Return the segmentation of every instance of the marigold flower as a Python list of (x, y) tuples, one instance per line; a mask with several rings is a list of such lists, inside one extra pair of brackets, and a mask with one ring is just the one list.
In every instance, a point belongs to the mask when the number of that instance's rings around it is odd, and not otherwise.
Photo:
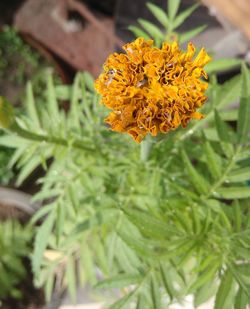
[(104, 65), (104, 71), (98, 78), (95, 83), (96, 90), (102, 95), (102, 103), (112, 110), (106, 120), (107, 124), (110, 125), (111, 130), (119, 132), (125, 132), (131, 135), (135, 141), (140, 143), (143, 138), (149, 133), (154, 137), (159, 133), (165, 133), (176, 128), (181, 125), (185, 127), (191, 118), (200, 119), (204, 116), (195, 110), (202, 106), (206, 100), (204, 93), (208, 85), (201, 77), (207, 78), (207, 75), (203, 69), (204, 65), (210, 61), (210, 58), (203, 47), (194, 60), (195, 48), (192, 42), (188, 44), (187, 52), (182, 52), (176, 42), (172, 43), (163, 43), (162, 48), (153, 47), (153, 40), (146, 41), (142, 38), (138, 38), (134, 42), (126, 44), (123, 48), (126, 53), (114, 53), (109, 56)]

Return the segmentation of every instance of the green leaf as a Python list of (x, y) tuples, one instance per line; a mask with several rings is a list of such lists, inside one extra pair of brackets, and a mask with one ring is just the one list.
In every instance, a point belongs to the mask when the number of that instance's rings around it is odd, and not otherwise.
[(173, 285), (173, 281), (170, 275), (170, 271), (168, 271), (164, 266), (166, 265), (160, 264), (160, 272), (164, 288), (165, 288), (166, 292), (172, 301), (175, 295), (175, 290)]
[(40, 127), (40, 123), (38, 115), (36, 108), (35, 103), (33, 92), (33, 90), (31, 82), (29, 82), (27, 83), (26, 92), (26, 101), (27, 111), (29, 115), (33, 122), (34, 126), (38, 128)]
[(180, 5), (180, 0), (168, 0), (168, 13), (170, 20), (173, 20), (176, 15)]
[(79, 236), (87, 230), (94, 227), (94, 226), (98, 226), (111, 221), (111, 219), (115, 217), (118, 213), (118, 210), (116, 209), (111, 208), (109, 209), (103, 209), (99, 211), (98, 211), (94, 214), (88, 219), (76, 225), (72, 232), (70, 234), (71, 236), (69, 237), (75, 237)]
[(143, 278), (141, 275), (123, 274), (98, 282), (94, 288), (98, 289), (102, 289), (121, 288), (128, 287), (128, 286), (139, 283)]
[(195, 308), (199, 308), (199, 306), (203, 304), (210, 299), (211, 299), (212, 295), (213, 297), (215, 293), (217, 289), (217, 288), (216, 284), (212, 281), (213, 282), (209, 282), (204, 285), (195, 293), (195, 297), (194, 302)]
[(161, 303), (161, 298), (160, 289), (157, 278), (154, 274), (152, 274), (151, 283), (151, 291), (153, 303), (153, 308), (156, 309), (160, 309), (162, 308)]
[(244, 291), (241, 287), (239, 287), (235, 300), (234, 309), (247, 309), (248, 299), (248, 298)]
[(188, 289), (188, 293), (192, 293), (212, 280), (214, 281), (216, 273), (218, 269), (218, 266), (215, 262), (213, 266), (214, 267), (210, 267), (205, 270), (202, 274), (198, 276), (196, 280), (192, 283)]
[(227, 301), (232, 288), (233, 281), (233, 277), (231, 273), (232, 272), (227, 271), (223, 276), (220, 286), (217, 292), (215, 301), (215, 305), (214, 309), (227, 309), (228, 307), (228, 305)]
[(147, 257), (158, 256), (158, 255), (155, 251), (154, 253), (154, 248), (143, 239), (138, 237), (133, 237), (126, 232), (122, 230), (120, 230), (119, 233), (119, 235), (124, 242), (134, 251), (139, 255), (145, 257), (143, 258)]
[(93, 76), (88, 72), (87, 71), (83, 72), (83, 74), (84, 80), (88, 90), (92, 91), (90, 92), (95, 92), (94, 84), (94, 80)]
[(79, 129), (80, 127), (80, 121), (81, 113), (79, 107), (78, 98), (80, 90), (80, 74), (77, 74), (75, 77), (72, 88), (70, 104), (69, 117), (68, 116), (69, 126), (71, 127)]
[(148, 236), (150, 236), (158, 238), (164, 238), (172, 234), (176, 234), (176, 229), (171, 227), (166, 221), (164, 224), (164, 222), (155, 218), (151, 215), (142, 210), (140, 211), (133, 209), (124, 209), (124, 211), (131, 221), (132, 222), (143, 232), (141, 233), (145, 232)]
[(70, 296), (73, 302), (76, 303), (76, 296), (77, 288), (76, 279), (75, 266), (75, 262), (73, 257), (72, 256), (68, 256), (66, 271), (66, 276), (67, 284)]
[(50, 70), (47, 74), (47, 92), (48, 110), (50, 115), (53, 120), (52, 126), (53, 125), (58, 121), (59, 117), (59, 110), (57, 101), (56, 97), (56, 93), (53, 80), (52, 72)]
[(163, 40), (163, 34), (159, 28), (157, 27), (152, 23), (146, 20), (142, 19), (138, 19), (138, 21), (142, 27), (146, 30), (153, 39), (158, 39), (156, 38)]
[(236, 187), (220, 188), (215, 191), (214, 194), (217, 198), (222, 198), (228, 200), (238, 199), (242, 199), (249, 198), (250, 196), (250, 186), (246, 187)]
[(186, 42), (191, 40), (191, 39), (199, 34), (205, 30), (207, 26), (206, 25), (202, 25), (202, 26), (197, 27), (189, 31), (183, 33), (179, 35), (179, 39), (178, 39), (180, 44), (182, 44)]
[(70, 99), (72, 95), (72, 86), (70, 85), (59, 85), (55, 87), (56, 97), (57, 99), (62, 100), (70, 100)]
[(237, 128), (238, 140), (240, 142), (242, 142), (249, 138), (250, 128), (250, 73), (246, 65), (242, 63), (242, 74), (243, 78), (242, 83), (242, 87), (240, 103), (238, 118)]
[(135, 294), (135, 292), (133, 291), (129, 293), (114, 303), (110, 306), (109, 305), (109, 309), (126, 309), (128, 308), (127, 304), (134, 298)]
[(43, 223), (39, 228), (37, 233), (35, 237), (34, 246), (34, 253), (32, 259), (32, 264), (34, 273), (39, 273), (41, 264), (42, 262), (44, 250), (45, 250), (48, 243), (49, 237), (52, 231), (53, 226), (55, 219), (55, 213), (53, 210), (48, 216)]
[(231, 182), (243, 182), (249, 180), (250, 180), (250, 167), (244, 167), (246, 168), (242, 168), (232, 171), (228, 177), (227, 178), (228, 181)]
[(232, 204), (233, 210), (234, 210), (235, 226), (235, 230), (236, 232), (240, 232), (241, 230), (242, 219), (242, 215), (240, 205), (238, 201), (239, 200), (235, 200)]
[(31, 157), (30, 161), (25, 164), (22, 168), (16, 180), (16, 185), (19, 186), (23, 183), (26, 178), (39, 166), (41, 162), (40, 161), (40, 157), (36, 156), (38, 155), (33, 155), (33, 157)]
[[(5, 134), (7, 135), (0, 136), (0, 145), (5, 147), (14, 148), (18, 148), (29, 144), (29, 142), (25, 139), (21, 137), (14, 135), (10, 135)], [(25, 148), (26, 150), (26, 147)]]
[(167, 14), (165, 13), (163, 9), (162, 9), (158, 6), (152, 3), (149, 2), (146, 4), (148, 8), (151, 12), (156, 18), (165, 28), (167, 27), (169, 22)]
[(217, 179), (221, 177), (221, 168), (220, 159), (219, 161), (217, 155), (215, 152), (213, 148), (209, 142), (207, 141), (205, 141), (204, 146), (205, 153), (207, 161), (207, 165), (211, 175), (213, 179)]
[(198, 173), (191, 163), (185, 151), (183, 150), (182, 149), (181, 156), (182, 154), (182, 159), (187, 171), (190, 178), (190, 180), (197, 191), (197, 192), (201, 194), (205, 194), (207, 193), (209, 188), (208, 184), (201, 174)]
[(128, 28), (135, 36), (136, 37), (142, 37), (146, 40), (149, 40), (150, 38), (148, 34), (138, 27), (136, 26), (131, 25), (131, 26), (128, 27)]
[(46, 281), (45, 288), (45, 297), (47, 302), (49, 302), (51, 300), (51, 296), (54, 288), (54, 284), (55, 280), (54, 275), (53, 273), (50, 273)]
[(242, 60), (233, 58), (231, 59), (222, 59), (214, 60), (208, 63), (204, 68), (208, 75), (209, 74), (215, 73), (231, 69), (238, 66), (242, 63)]
[(33, 224), (35, 223), (46, 215), (51, 211), (54, 209), (54, 203), (50, 204), (49, 204), (42, 207), (37, 211), (35, 213), (32, 217), (30, 223)]
[(218, 135), (222, 141), (229, 143), (231, 142), (230, 136), (228, 132), (229, 130), (228, 126), (227, 125), (221, 118), (217, 110), (214, 111), (215, 115), (215, 122)]
[(232, 143), (231, 137), (229, 134), (230, 130), (227, 124), (221, 118), (217, 110), (214, 111), (215, 117), (215, 122), (217, 133), (219, 137), (221, 142), (220, 145), (223, 151), (227, 157), (233, 156), (234, 150)]
[(196, 10), (199, 5), (200, 4), (195, 4), (191, 6), (187, 9), (179, 14), (174, 20), (173, 25), (173, 29), (177, 28), (179, 26), (192, 14), (194, 10)]

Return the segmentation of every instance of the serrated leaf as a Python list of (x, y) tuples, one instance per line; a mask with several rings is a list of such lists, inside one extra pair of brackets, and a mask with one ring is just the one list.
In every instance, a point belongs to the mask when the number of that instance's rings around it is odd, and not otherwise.
[(16, 181), (16, 185), (19, 186), (23, 183), (26, 178), (40, 165), (40, 157), (33, 155), (27, 164), (24, 165), (19, 173)]
[(160, 309), (162, 308), (161, 303), (161, 298), (160, 289), (157, 278), (154, 274), (152, 274), (151, 283), (151, 292), (153, 304), (153, 308), (156, 309)]
[(136, 37), (142, 37), (146, 40), (149, 40), (150, 38), (148, 34), (138, 27), (136, 26), (131, 25), (131, 26), (128, 27), (128, 28), (135, 36)]
[(250, 74), (249, 70), (245, 64), (242, 64), (242, 86), (240, 104), (238, 117), (237, 130), (238, 140), (239, 142), (243, 142), (244, 140), (249, 138), (250, 128)]
[(169, 22), (167, 14), (165, 13), (163, 9), (162, 9), (158, 6), (152, 3), (149, 2), (146, 4), (149, 9), (151, 12), (155, 17), (165, 28), (167, 27)]
[(229, 130), (228, 126), (227, 125), (221, 118), (217, 110), (214, 111), (215, 115), (215, 122), (218, 135), (222, 141), (229, 143), (231, 142), (230, 136), (228, 132)]
[(218, 269), (218, 264), (217, 266), (216, 263), (211, 267), (207, 268), (202, 274), (197, 277), (197, 278), (191, 285), (188, 289), (188, 293), (192, 293), (212, 280), (216, 279), (215, 278), (216, 273)]
[(177, 28), (179, 26), (192, 14), (194, 10), (196, 10), (199, 5), (200, 4), (195, 4), (191, 6), (187, 9), (179, 14), (174, 20), (173, 25), (173, 29)]
[(233, 277), (231, 273), (232, 272), (227, 271), (223, 276), (222, 280), (221, 281), (220, 286), (217, 292), (215, 301), (215, 305), (214, 309), (227, 309), (228, 307), (227, 301), (232, 288), (233, 281)]
[(199, 308), (199, 306), (203, 304), (210, 299), (211, 299), (212, 295), (213, 297), (215, 293), (217, 289), (217, 288), (216, 284), (212, 281), (213, 282), (209, 282), (204, 285), (195, 293), (195, 297), (194, 302), (195, 308)]
[(199, 34), (205, 30), (207, 26), (205, 25), (201, 26), (200, 26), (184, 33), (180, 34), (178, 39), (180, 44), (182, 44), (186, 42), (191, 40), (191, 39)]
[(67, 262), (66, 273), (66, 277), (67, 285), (71, 299), (75, 304), (76, 302), (76, 296), (77, 288), (76, 279), (75, 266), (75, 262), (72, 256), (68, 256)]
[(79, 129), (80, 127), (80, 121), (81, 113), (79, 108), (78, 97), (78, 96), (80, 92), (80, 74), (77, 74), (75, 77), (72, 87), (71, 97), (70, 104), (69, 116), (68, 118), (69, 126), (74, 128)]
[(160, 238), (164, 238), (174, 233), (176, 233), (176, 230), (167, 224), (167, 222), (165, 223), (155, 218), (151, 215), (147, 213), (144, 211), (140, 211), (133, 209), (124, 209), (124, 211), (132, 222), (140, 229), (144, 232), (153, 237)]
[(45, 297), (47, 302), (49, 302), (51, 300), (51, 296), (53, 291), (54, 285), (55, 280), (54, 275), (53, 273), (50, 273), (47, 280), (46, 279), (45, 290)]
[(52, 204), (49, 204), (42, 207), (37, 211), (35, 213), (32, 217), (30, 223), (33, 224), (35, 223), (46, 215), (52, 210), (53, 210), (54, 206), (53, 202)]
[(0, 145), (5, 147), (14, 148), (25, 147), (26, 150), (26, 148), (25, 144), (27, 144), (27, 146), (30, 142), (23, 138), (15, 135), (9, 135), (5, 134), (7, 135), (0, 136)]
[(57, 214), (56, 229), (56, 241), (57, 245), (59, 244), (61, 235), (62, 235), (64, 228), (66, 214), (66, 210), (65, 205), (62, 204), (58, 202), (57, 205), (56, 210)]
[(134, 251), (138, 254), (142, 256), (147, 257), (158, 256), (158, 254), (153, 250), (153, 246), (149, 244), (143, 239), (141, 238), (140, 240), (138, 237), (134, 237), (132, 238), (128, 233), (123, 231), (124, 230), (120, 230), (119, 233), (118, 233), (122, 240)]
[(250, 186), (246, 187), (234, 187), (220, 188), (215, 191), (214, 194), (217, 198), (222, 198), (228, 200), (238, 199), (242, 199), (249, 198), (250, 196)]
[(235, 224), (235, 230), (236, 232), (240, 232), (241, 230), (242, 219), (242, 215), (240, 205), (238, 201), (239, 200), (235, 200), (232, 204), (233, 210), (234, 210)]
[(56, 98), (60, 100), (70, 100), (70, 99), (72, 95), (72, 86), (70, 85), (59, 85), (55, 87)]
[(129, 286), (140, 282), (143, 278), (141, 275), (123, 274), (122, 275), (118, 275), (114, 277), (101, 281), (96, 284), (94, 288), (98, 289), (102, 289), (121, 288), (127, 287)]
[(242, 168), (232, 171), (227, 178), (228, 181), (231, 182), (243, 182), (249, 180), (250, 180), (250, 167), (245, 167), (247, 168)]
[(172, 280), (170, 276), (170, 272), (167, 272), (162, 264), (160, 266), (160, 272), (163, 284), (166, 291), (171, 301), (172, 300), (173, 300), (175, 293), (175, 292)]
[(159, 28), (152, 23), (146, 20), (142, 19), (138, 19), (138, 21), (142, 27), (146, 30), (153, 39), (159, 39), (163, 40), (163, 34)]
[(94, 79), (93, 77), (89, 72), (85, 71), (84, 73), (83, 71), (83, 75), (87, 89), (91, 91), (92, 92), (96, 91), (95, 90), (94, 85)]
[(47, 74), (47, 95), (48, 109), (49, 113), (53, 120), (54, 121), (53, 124), (58, 121), (59, 117), (59, 110), (57, 101), (56, 96), (52, 73), (49, 71)]
[(216, 59), (208, 63), (204, 68), (204, 69), (207, 73), (208, 74), (216, 73), (231, 69), (238, 66), (242, 63), (242, 60), (233, 58), (231, 59)]
[(138, 302), (136, 308), (137, 309), (145, 309), (147, 307), (148, 301), (146, 297), (145, 293), (140, 293), (138, 298)]
[(54, 223), (55, 217), (55, 213), (52, 211), (48, 216), (43, 223), (39, 228), (37, 233), (35, 237), (34, 247), (34, 251), (32, 259), (32, 264), (34, 273), (39, 273), (40, 267), (42, 262), (43, 256), (44, 251), (48, 243), (49, 237), (52, 231), (52, 230)]
[(240, 286), (236, 295), (234, 307), (234, 309), (247, 309), (248, 298), (244, 291)]
[(172, 20), (173, 20), (177, 13), (180, 5), (180, 0), (168, 0), (168, 15), (171, 21)]
[(207, 182), (203, 177), (202, 175), (198, 173), (191, 163), (185, 151), (183, 149), (181, 153), (182, 155), (182, 159), (187, 171), (190, 178), (190, 180), (197, 191), (198, 192), (201, 194), (206, 194), (208, 191), (209, 187)]
[[(133, 298), (135, 295), (134, 291), (133, 291), (129, 293), (114, 303), (110, 306), (109, 305), (109, 309), (123, 309), (128, 308), (127, 305)], [(126, 308), (125, 306), (126, 304)]]
[(115, 217), (118, 213), (118, 211), (117, 209), (113, 209), (109, 208), (111, 209), (104, 209), (96, 212), (93, 216), (78, 224), (76, 226), (70, 234), (72, 238), (73, 237), (81, 236), (82, 233), (91, 228), (111, 221), (111, 219)]
[(213, 179), (217, 179), (220, 178), (221, 174), (221, 166), (220, 162), (217, 157), (217, 155), (214, 150), (210, 143), (207, 141), (205, 141), (204, 146), (205, 153), (207, 161), (207, 166)]
[(37, 128), (41, 127), (40, 126), (40, 123), (37, 111), (35, 104), (34, 96), (33, 94), (33, 90), (31, 82), (29, 82), (27, 83), (26, 92), (26, 101), (27, 111), (29, 115), (33, 122), (33, 125)]

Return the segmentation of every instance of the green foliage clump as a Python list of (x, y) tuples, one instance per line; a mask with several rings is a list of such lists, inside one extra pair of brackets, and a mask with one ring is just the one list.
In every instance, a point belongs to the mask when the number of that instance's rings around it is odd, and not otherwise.
[[(29, 45), (25, 44), (14, 28), (7, 26), (6, 25), (0, 33), (0, 79), (3, 80), (7, 78), (18, 84), (24, 83), (26, 80), (27, 68), (31, 69), (30, 70), (38, 67), (40, 59), (38, 55), (29, 47)], [(8, 75), (5, 73), (9, 73)]]
[(22, 297), (20, 290), (18, 286), (26, 276), (26, 269), (23, 260), (25, 257), (27, 258), (31, 250), (30, 244), (32, 235), (30, 227), (26, 226), (27, 227), (21, 226), (17, 221), (8, 221), (0, 223), (0, 275), (0, 301), (5, 299), (9, 297), (18, 298)]
[[(37, 110), (30, 83), (27, 89), (27, 98), (26, 102), (27, 116), (19, 118), (14, 129), (19, 135), (8, 133), (0, 138), (0, 144), (16, 148), (12, 162), (22, 168), (16, 181), (19, 185), (41, 163), (47, 173), (38, 181), (43, 185), (41, 190), (33, 199), (48, 202), (34, 215), (33, 222), (44, 219), (36, 234), (33, 264), (37, 285), (46, 285), (47, 298), (50, 297), (58, 269), (62, 268), (69, 291), (74, 299), (77, 281), (96, 283), (96, 270), (98, 266), (106, 280), (97, 284), (98, 288), (117, 287), (135, 287), (110, 308), (129, 308), (130, 303), (137, 302), (138, 306), (154, 307), (178, 301), (190, 293), (194, 294), (196, 306), (217, 292), (216, 303), (220, 304), (226, 301), (237, 306), (240, 297), (248, 301), (249, 297), (248, 282), (250, 229), (249, 212), (250, 188), (246, 181), (250, 179), (249, 164), (249, 115), (246, 111), (249, 107), (250, 71), (243, 65), (243, 73), (220, 85), (214, 80), (209, 89), (209, 102), (204, 106), (205, 120), (194, 122), (186, 130), (180, 129), (153, 143), (149, 159), (145, 162), (140, 160), (140, 151), (135, 143), (125, 136), (109, 132), (103, 124), (105, 111), (98, 104), (98, 97), (93, 90), (93, 84), (88, 74), (78, 74), (72, 86), (54, 86), (52, 76), (47, 76), (47, 104)], [(67, 113), (57, 105), (62, 100), (70, 100), (70, 107)], [(229, 106), (240, 97), (240, 111)], [(52, 157), (53, 161), (49, 166), (46, 160)], [(233, 121), (237, 127), (229, 125)]]
[[(186, 129), (179, 129), (166, 135), (142, 143), (142, 150), (127, 136), (108, 131), (103, 122), (106, 112), (99, 104), (99, 98), (94, 90), (92, 77), (86, 73), (78, 73), (72, 86), (55, 85), (52, 75), (48, 72), (44, 104), (38, 104), (33, 94), (32, 83), (27, 84), (26, 115), (19, 116), (4, 136), (0, 137), (0, 145), (12, 147), (16, 150), (10, 162), (21, 170), (16, 181), (18, 186), (41, 164), (46, 174), (38, 180), (42, 186), (41, 191), (35, 195), (34, 200), (43, 202), (44, 206), (33, 217), (32, 222), (42, 221), (36, 232), (32, 264), (37, 286), (44, 286), (48, 300), (55, 285), (66, 284), (71, 295), (75, 301), (77, 284), (89, 282), (98, 289), (120, 288), (120, 298), (108, 308), (157, 308), (168, 308), (174, 303), (180, 302), (188, 295), (194, 295), (194, 307), (198, 306), (214, 295), (215, 299), (214, 309), (246, 308), (250, 301), (250, 206), (250, 187), (248, 182), (250, 178), (250, 145), (249, 141), (250, 127), (250, 70), (242, 64), (242, 73), (220, 85), (213, 74), (216, 70), (228, 68), (237, 62), (231, 60), (224, 60), (206, 68), (209, 74), (208, 100), (201, 112), (207, 116), (199, 122), (192, 121)], [(168, 18), (173, 21), (177, 11), (179, 1), (170, 1)], [(155, 6), (149, 5), (155, 14), (165, 18)], [(69, 108), (61, 108), (62, 102), (69, 102)], [(146, 157), (143, 149), (150, 150)], [(234, 105), (235, 101), (239, 102), (239, 109)], [(100, 273), (103, 280), (98, 280)]]

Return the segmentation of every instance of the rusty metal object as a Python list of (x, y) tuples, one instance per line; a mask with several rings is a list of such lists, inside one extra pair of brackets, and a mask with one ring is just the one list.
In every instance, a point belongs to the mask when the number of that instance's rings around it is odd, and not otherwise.
[(115, 36), (113, 20), (102, 15), (96, 16), (84, 5), (80, 2), (75, 0), (27, 0), (16, 14), (14, 24), (22, 34), (27, 35), (43, 47), (62, 59), (76, 70), (87, 70), (96, 76), (99, 72), (102, 64), (108, 55), (114, 50), (116, 45), (122, 45), (122, 41)]

